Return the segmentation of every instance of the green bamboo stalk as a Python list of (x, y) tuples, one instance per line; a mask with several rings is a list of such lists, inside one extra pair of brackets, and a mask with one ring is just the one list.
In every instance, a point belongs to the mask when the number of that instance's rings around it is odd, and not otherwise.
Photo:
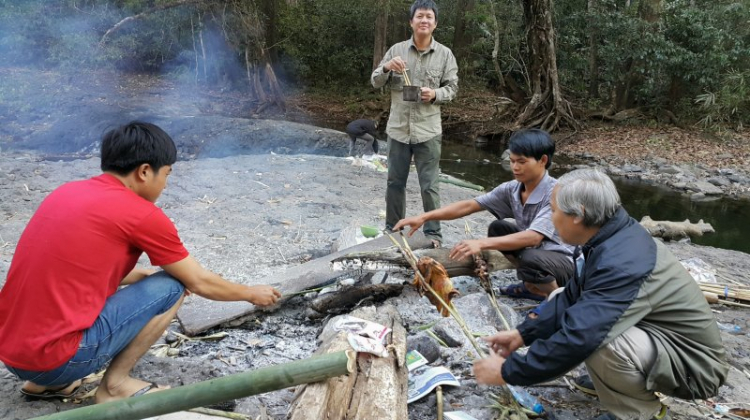
[(236, 399), (306, 383), (316, 382), (353, 372), (356, 356), (354, 351), (341, 351), (251, 371), (139, 396), (75, 409), (36, 418), (30, 420), (137, 420)]

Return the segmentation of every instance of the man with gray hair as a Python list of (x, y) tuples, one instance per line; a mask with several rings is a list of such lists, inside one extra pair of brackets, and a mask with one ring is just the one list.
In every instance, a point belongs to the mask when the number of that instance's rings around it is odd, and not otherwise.
[[(679, 262), (661, 242), (652, 238), (622, 207), (614, 184), (605, 174), (591, 169), (575, 170), (560, 177), (552, 195), (552, 221), (564, 242), (577, 246), (576, 255), (583, 255), (585, 259), (563, 291), (551, 299), (536, 319), (527, 319), (514, 330), (501, 332), (486, 339), (493, 351), (489, 357), (475, 362), (474, 371), (479, 383), (494, 385), (532, 385), (556, 378), (585, 362), (602, 405), (609, 411), (595, 420), (669, 418), (667, 407), (661, 403), (655, 392), (684, 399), (704, 399), (715, 396), (727, 377), (728, 366), (716, 321), (697, 284)], [(526, 354), (515, 353), (522, 346), (529, 346)]]

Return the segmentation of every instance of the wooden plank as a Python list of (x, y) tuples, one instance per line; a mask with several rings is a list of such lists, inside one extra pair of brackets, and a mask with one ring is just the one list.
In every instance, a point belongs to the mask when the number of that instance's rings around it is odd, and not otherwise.
[[(381, 236), (372, 240), (353, 246), (297, 266), (291, 267), (273, 276), (255, 280), (252, 284), (271, 284), (284, 294), (296, 293), (303, 290), (317, 287), (328, 282), (332, 279), (347, 273), (343, 272), (334, 272), (331, 267), (331, 261), (348, 253), (357, 252), (369, 252), (390, 247), (394, 245), (387, 236)], [(257, 308), (252, 304), (245, 302), (214, 302), (194, 295), (179, 309), (177, 317), (186, 335), (194, 335), (229, 321), (255, 312)], [(414, 249), (424, 249), (432, 246), (432, 242), (423, 235), (421, 231), (417, 231), (409, 240), (409, 245)]]

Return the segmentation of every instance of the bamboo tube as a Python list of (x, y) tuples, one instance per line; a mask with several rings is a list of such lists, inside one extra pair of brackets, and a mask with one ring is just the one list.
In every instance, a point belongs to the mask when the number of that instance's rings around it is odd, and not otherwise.
[(31, 420), (137, 420), (212, 404), (285, 388), (305, 383), (316, 382), (353, 372), (355, 368), (356, 351), (341, 351), (251, 371), (231, 375), (189, 385), (116, 401), (70, 410), (36, 418)]

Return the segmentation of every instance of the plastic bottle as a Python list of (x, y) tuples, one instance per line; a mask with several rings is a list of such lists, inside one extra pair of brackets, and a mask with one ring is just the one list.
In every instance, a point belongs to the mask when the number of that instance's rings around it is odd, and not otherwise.
[(516, 387), (511, 385), (507, 385), (516, 400), (520, 405), (538, 414), (543, 413), (544, 409), (543, 407), (536, 398), (530, 394), (524, 389), (520, 387)]
[(741, 327), (737, 325), (717, 322), (717, 324), (720, 330), (727, 332), (730, 334), (738, 335), (744, 333)]

